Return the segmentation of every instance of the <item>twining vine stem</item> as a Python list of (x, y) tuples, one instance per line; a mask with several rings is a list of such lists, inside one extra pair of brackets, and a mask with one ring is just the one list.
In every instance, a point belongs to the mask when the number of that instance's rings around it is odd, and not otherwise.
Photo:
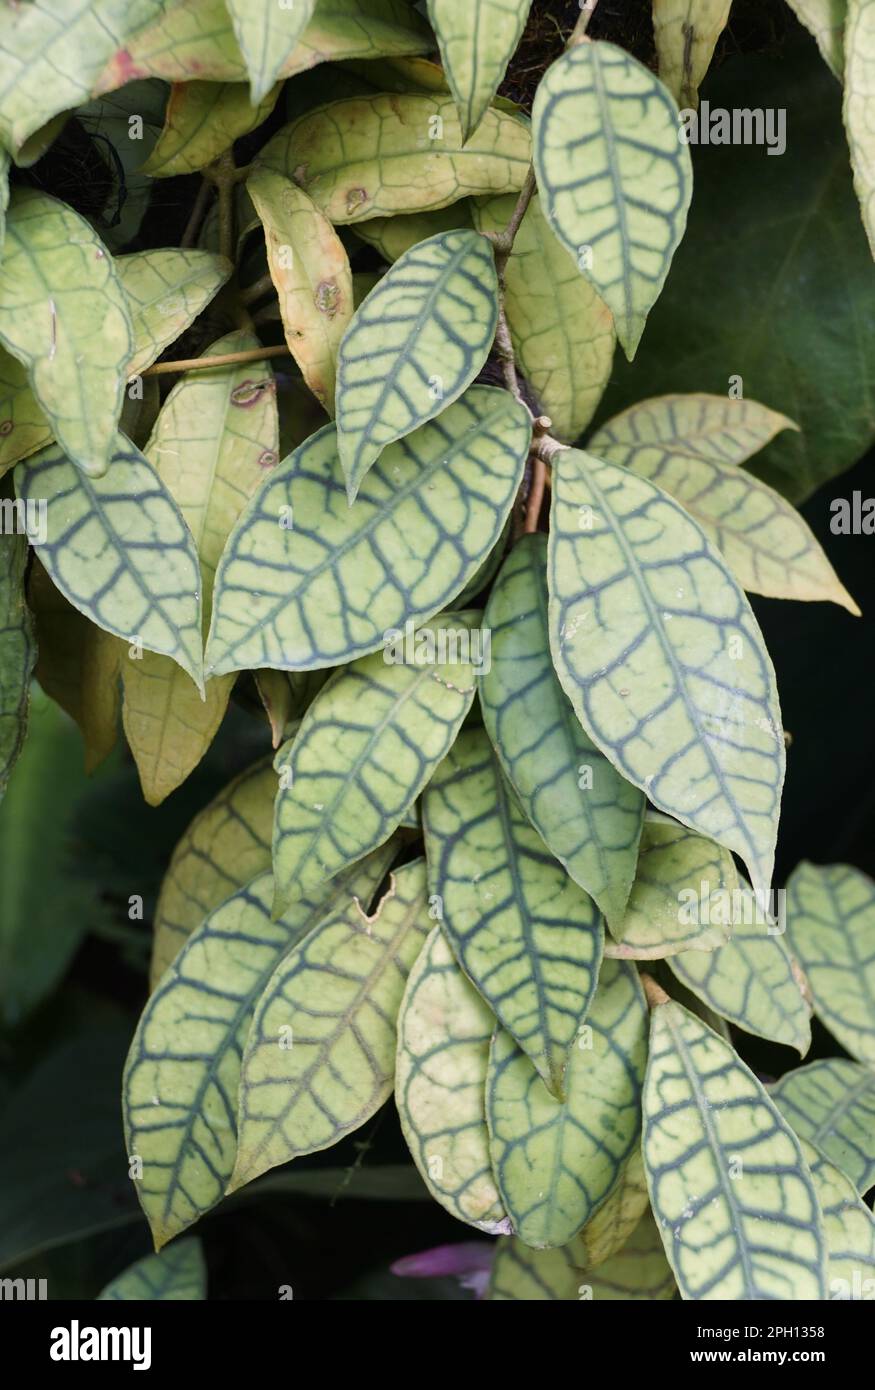
[(140, 375), (147, 376), (203, 370), (262, 360), (283, 356), (287, 357), (291, 356), (288, 348), (283, 345), (242, 350), (238, 352), (156, 363), (144, 370)]

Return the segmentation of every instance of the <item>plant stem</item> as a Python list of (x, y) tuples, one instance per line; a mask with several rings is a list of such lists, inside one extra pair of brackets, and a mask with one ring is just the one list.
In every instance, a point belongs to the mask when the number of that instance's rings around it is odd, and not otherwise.
[(205, 175), (218, 189), (219, 252), (228, 259), (233, 261), (234, 243), (234, 191), (238, 172), (234, 163), (233, 152), (228, 150), (206, 168)]
[(242, 303), (247, 305), (275, 290), (271, 274), (267, 273), (247, 287), (241, 290), (240, 297)]
[(180, 243), (182, 248), (190, 248), (194, 246), (204, 218), (213, 190), (213, 184), (204, 176), (193, 206), (191, 213)]
[(156, 363), (144, 370), (140, 375), (144, 377), (163, 374), (180, 373), (196, 370), (202, 370), (269, 359), (282, 356), (291, 356), (286, 346), (271, 346), (243, 350), (239, 352)]
[(593, 14), (597, 8), (598, 0), (581, 0), (581, 13), (577, 20), (566, 46), (567, 50), (573, 47), (585, 39), (587, 29)]

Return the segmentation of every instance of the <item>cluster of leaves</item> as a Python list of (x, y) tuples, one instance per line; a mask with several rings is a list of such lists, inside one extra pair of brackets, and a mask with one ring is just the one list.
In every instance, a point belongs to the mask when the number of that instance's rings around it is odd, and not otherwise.
[[(653, 0), (657, 73), (592, 25), (590, 3), (546, 65), (529, 114), (497, 92), (529, 18), (529, 0), (428, 0), (428, 21), (403, 0), (76, 0), (8, 6), (0, 22), (0, 133), (11, 178), (0, 267), (0, 473), (6, 474), (0, 546), (0, 786), (24, 746), (31, 678), (80, 725), (91, 769), (113, 752), (120, 720), (148, 802), (158, 805), (201, 763), (234, 698), (261, 700), (274, 747), (201, 811), (176, 848), (155, 911), (151, 994), (130, 1047), (122, 1101), (131, 1174), (159, 1249), (237, 1188), (360, 1129), (393, 1094), (411, 1156), (432, 1196), (458, 1220), (496, 1237), (491, 1298), (825, 1299), (875, 1267), (875, 1223), (860, 1197), (875, 1180), (875, 886), (854, 869), (799, 866), (789, 885), (787, 937), (761, 909), (771, 885), (786, 754), (774, 670), (746, 593), (856, 607), (792, 501), (858, 456), (874, 432), (864, 406), (838, 412), (823, 386), (792, 421), (775, 371), (736, 361), (730, 336), (688, 354), (680, 390), (640, 398), (665, 354), (641, 337), (684, 235), (695, 184), (690, 149), (679, 137), (678, 103), (692, 107), (731, 9), (726, 0)], [(869, 239), (875, 202), (875, 92), (868, 89), (875, 5), (851, 0), (837, 29), (835, 4), (795, 4), (845, 88), (844, 115)], [(117, 218), (85, 214), (46, 191), (37, 171), (72, 114), (83, 128), (116, 129)], [(807, 1053), (813, 1007), (851, 1057), (812, 1063), (766, 1087), (735, 1052), (728, 1025)], [(125, 1274), (104, 1297), (204, 1297), (204, 1265), (191, 1236)], [(180, 247), (130, 250), (160, 180), (203, 174)], [(618, 345), (635, 367), (629, 399), (592, 430)], [(843, 222), (842, 263), (875, 296), (862, 228)], [(859, 378), (870, 362), (862, 331), (831, 368)], [(58, 945), (32, 990), (45, 992), (77, 942)], [(757, 472), (753, 456), (787, 434), (798, 441)], [(24, 752), (5, 810), (39, 770)], [(751, 375), (775, 388), (761, 405), (739, 386)], [(683, 295), (687, 238), (665, 292)], [(829, 465), (818, 449), (842, 432)]]

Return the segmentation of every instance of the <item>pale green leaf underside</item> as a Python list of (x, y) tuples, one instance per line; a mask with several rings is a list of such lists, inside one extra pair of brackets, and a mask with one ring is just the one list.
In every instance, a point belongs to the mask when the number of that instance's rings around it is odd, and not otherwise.
[(788, 0), (789, 5), (814, 37), (823, 57), (835, 75), (841, 79), (844, 67), (844, 29), (847, 16), (848, 0)]
[[(230, 537), (218, 571), (208, 658), (212, 673), (266, 666), (290, 670), (316, 669), (346, 662), (382, 647), (386, 630), (403, 628), (406, 621), (423, 622), (447, 604), (472, 576), (499, 538), (521, 478), (530, 437), (529, 414), (504, 391), (474, 386), (438, 418), (388, 449), (368, 473), (353, 507), (349, 507), (333, 425), (322, 429), (291, 454), (257, 494)], [(290, 530), (279, 523), (290, 506), (293, 520)]]
[(630, 1154), (611, 1193), (570, 1244), (569, 1249), (575, 1264), (583, 1269), (595, 1268), (602, 1265), (624, 1247), (649, 1207), (649, 1196), (640, 1144)]
[(432, 1196), (455, 1217), (492, 1235), (511, 1230), (492, 1174), (484, 1098), (491, 1037), (496, 1025), (495, 1017), (462, 972), (439, 925), (434, 927), (410, 974), (398, 1017), (398, 1044), (395, 1079), (395, 1097), (402, 1130), (415, 1163)]
[(565, 1245), (588, 1222), (613, 1189), (640, 1133), (640, 1098), (646, 1058), (646, 1008), (635, 969), (624, 962), (605, 961), (585, 1030), (572, 1049), (565, 1079), (566, 1100), (558, 1101), (549, 1093), (529, 1060), (506, 1031), (500, 1029), (493, 1040), (486, 1090), (486, 1105), (493, 1167), (501, 1196), (515, 1231), (526, 1244), (540, 1247)]
[(685, 1300), (818, 1300), (826, 1297), (824, 1240), (815, 1193), (797, 1139), (756, 1078), (728, 1044), (680, 1005), (667, 1001), (652, 1010), (650, 1052), (644, 1096), (644, 1156), (653, 1208), (668, 1258)]
[(868, 876), (850, 866), (836, 865), (823, 867), (803, 862), (794, 871), (787, 884), (787, 920), (791, 943), (807, 975), (816, 1012), (843, 1047), (861, 1063), (875, 1067), (875, 884)]
[(490, 667), (479, 676), (480, 700), (484, 724), (503, 769), (532, 825), (575, 882), (593, 897), (613, 928), (621, 921), (635, 873), (645, 800), (639, 789), (626, 782), (585, 733), (555, 674), (550, 653), (547, 613), (546, 536), (525, 536), (513, 546), (493, 587), (484, 617), (484, 627), (491, 632)]
[(639, 1222), (626, 1243), (614, 1256), (596, 1268), (579, 1266), (578, 1241), (557, 1249), (535, 1250), (516, 1238), (498, 1241), (488, 1297), (495, 1301), (655, 1301), (673, 1299), (678, 1291), (652, 1217), (648, 1213)]
[(749, 603), (704, 533), (677, 503), (648, 480), (573, 449), (554, 460), (549, 561), (551, 647), (557, 672), (583, 726), (625, 777), (642, 788), (657, 807), (743, 857), (756, 889), (769, 890), (786, 756), (774, 672)]
[(786, 1074), (771, 1089), (771, 1098), (800, 1137), (809, 1140), (852, 1180), (860, 1193), (864, 1193), (875, 1184), (875, 1078), (872, 1071), (854, 1062), (843, 1059), (829, 1059), (816, 1062)]
[(822, 1215), (827, 1248), (827, 1272), (830, 1300), (856, 1301), (870, 1299), (875, 1288), (875, 1217), (859, 1196), (849, 1178), (806, 1139), (800, 1139), (801, 1148), (812, 1178)]
[(428, 15), (437, 38), (442, 61), (459, 114), (464, 142), (475, 131), (494, 96), (523, 32), (532, 0), (479, 0), (475, 3), (461, 3), (457, 0), (428, 0)]
[(292, 3), (281, 4), (276, 0), (226, 0), (238, 45), (245, 60), (250, 79), (251, 99), (254, 104), (260, 102), (279, 77), (313, 14), (316, 0), (292, 0)]
[(870, 247), (875, 254), (875, 3), (871, 0), (848, 0), (844, 36), (844, 94), (843, 117), (850, 150), (854, 182)]
[(628, 357), (634, 356), (649, 311), (659, 295), (685, 227), (692, 190), (692, 170), (688, 147), (679, 140), (677, 109), (668, 91), (649, 70), (621, 48), (605, 42), (583, 42), (564, 54), (548, 70), (537, 89), (533, 109), (534, 164), (548, 223), (613, 313), (618, 337)]
[(5, 791), (8, 779), (26, 737), (31, 673), (37, 655), (32, 624), (25, 597), (24, 580), (28, 557), (28, 545), (24, 534), (0, 534), (0, 799)]
[(391, 264), (415, 245), (443, 231), (467, 229), (472, 225), (471, 204), (466, 200), (462, 200), (431, 212), (401, 214), (380, 218), (374, 218), (356, 225), (355, 234), (358, 238), (379, 251), (384, 260)]
[(438, 415), (470, 385), (482, 367), (494, 340), (498, 311), (498, 287), (492, 246), (474, 230), (444, 232), (419, 244), (400, 257), (357, 310), (341, 342), (338, 363), (337, 429), (338, 447), (352, 502), (364, 475), (386, 446)]
[(100, 477), (86, 477), (55, 444), (18, 466), (15, 476), (18, 495), (24, 502), (47, 500), (47, 535), (44, 543), (35, 543), (40, 559), (53, 581), (72, 604), (103, 629), (131, 643), (139, 641), (145, 649), (170, 656), (200, 685), (202, 676), (201, 583), (195, 543), (174, 500), (150, 464), (130, 441), (117, 434), (110, 469)]
[[(316, 931), (282, 961), (265, 988), (255, 1014), (242, 1065), (239, 1104), (239, 1152), (231, 1188), (238, 1188), (272, 1167), (303, 1154), (322, 1150), (365, 1123), (392, 1093), (396, 1045), (396, 1022), (407, 976), (425, 942), (431, 924), (427, 914), (425, 866), (421, 859), (396, 870), (374, 915), (368, 919), (357, 903), (324, 919)], [(292, 1029), (290, 1045), (280, 1046), (283, 1029)]]
[(200, 1239), (191, 1237), (178, 1241), (160, 1253), (148, 1255), (137, 1261), (106, 1285), (98, 1297), (98, 1301), (202, 1301), (206, 1299), (207, 1271)]
[(195, 81), (174, 84), (168, 98), (163, 129), (148, 159), (142, 166), (142, 173), (155, 177), (172, 177), (196, 172), (203, 169), (232, 146), (236, 140), (259, 126), (270, 115), (279, 95), (280, 87), (266, 89), (255, 105), (250, 103), (248, 90), (240, 84)]
[(462, 734), (430, 782), (422, 802), (430, 893), (439, 895), (444, 930), (461, 965), (498, 1018), (529, 1058), (547, 1087), (561, 1096), (569, 1052), (595, 992), (603, 945), (603, 924), (595, 904), (562, 869), (526, 818), (502, 774), (485, 733), (475, 728)]

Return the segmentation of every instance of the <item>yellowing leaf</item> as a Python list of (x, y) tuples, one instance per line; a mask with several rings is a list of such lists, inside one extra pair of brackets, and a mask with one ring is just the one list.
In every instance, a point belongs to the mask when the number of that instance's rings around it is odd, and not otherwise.
[(689, 148), (679, 140), (677, 108), (667, 90), (644, 66), (622, 49), (606, 42), (584, 42), (569, 50), (550, 67), (538, 87), (533, 106), (534, 162), (545, 214), (552, 230), (613, 313), (618, 338), (630, 360), (635, 354), (648, 313), (662, 289), (674, 252), (683, 234), (693, 186)]
[(134, 349), (128, 369), (129, 378), (138, 375), (154, 362), (194, 321), (229, 277), (232, 267), (225, 258), (203, 250), (174, 248), (137, 252), (117, 258), (115, 265), (129, 304), (133, 329)]
[(859, 1193), (866, 1193), (875, 1182), (875, 1076), (870, 1069), (844, 1059), (829, 1059), (819, 1061), (785, 1074), (771, 1089), (772, 1100), (800, 1137), (808, 1140), (849, 1177)]
[(653, 0), (653, 21), (660, 76), (681, 108), (694, 109), (698, 106), (698, 89), (707, 71), (717, 42), (728, 20), (732, 0)]
[[(165, 111), (164, 127), (148, 159), (142, 167), (143, 173), (156, 177), (171, 177), (201, 170), (231, 147), (235, 140), (253, 130), (271, 113), (281, 90), (279, 86), (267, 89), (254, 105), (250, 104), (248, 91), (239, 83), (195, 81), (173, 84)], [(274, 11), (277, 6), (270, 0)]]
[(245, 60), (251, 83), (251, 96), (253, 104), (262, 101), (292, 56), (304, 29), (311, 19), (316, 0), (285, 0), (284, 4), (275, 0), (226, 0), (238, 44)]
[(247, 188), (263, 225), (270, 274), (277, 291), (286, 341), (312, 392), (331, 415), (334, 411), (335, 365), (340, 342), (354, 314), (352, 277), (346, 250), (330, 222), (302, 190), (290, 180), (266, 168), (258, 168), (248, 179)]
[(354, 501), (363, 476), (385, 447), (438, 415), (470, 385), (482, 367), (494, 340), (498, 314), (498, 285), (492, 246), (475, 231), (444, 232), (419, 244), (401, 256), (358, 309), (342, 340), (339, 352), (337, 438), (350, 501)]
[(494, 1301), (652, 1301), (673, 1299), (677, 1291), (673, 1275), (665, 1259), (660, 1238), (649, 1212), (640, 1220), (627, 1241), (615, 1255), (596, 1267), (581, 1266), (582, 1251), (577, 1240), (557, 1249), (535, 1250), (516, 1238), (500, 1240), (497, 1245), (488, 1297)]
[(385, 260), (391, 264), (412, 247), (432, 236), (444, 231), (465, 229), (472, 225), (471, 206), (467, 200), (462, 200), (431, 212), (401, 214), (388, 217), (376, 217), (355, 225), (355, 235), (367, 244), (377, 249)]
[(832, 566), (801, 515), (782, 496), (747, 470), (737, 467), (784, 429), (796, 429), (792, 421), (754, 402), (700, 394), (658, 397), (630, 408), (601, 427), (588, 442), (590, 452), (649, 479), (678, 500), (722, 553), (743, 589), (776, 598), (834, 601), (858, 616), (859, 609), (836, 576)]
[(578, 450), (561, 452), (554, 462), (548, 566), (552, 650), (559, 678), (587, 732), (627, 779), (643, 789), (656, 807), (745, 858), (757, 890), (769, 890), (785, 758), (774, 672), (751, 608), (714, 547), (683, 509), (651, 482)]
[(572, 1241), (568, 1248), (576, 1265), (584, 1269), (600, 1267), (626, 1245), (648, 1208), (649, 1202), (645, 1171), (640, 1146), (636, 1146), (630, 1155), (611, 1194)]
[(855, 186), (870, 247), (875, 255), (875, 0), (848, 0), (844, 35), (845, 75), (843, 115), (850, 149)]
[(28, 555), (27, 536), (6, 531), (6, 509), (10, 503), (0, 499), (0, 510), (4, 523), (0, 536), (0, 799), (5, 791), (9, 776), (26, 736), (31, 673), (36, 655), (33, 628), (24, 593), (24, 579)]
[(207, 1272), (200, 1241), (194, 1237), (177, 1242), (159, 1254), (148, 1255), (137, 1261), (110, 1282), (98, 1296), (98, 1301), (202, 1301), (206, 1299), (206, 1284)]
[(476, 130), (493, 98), (522, 35), (532, 0), (479, 0), (474, 4), (460, 3), (456, 0), (428, 0), (428, 14), (437, 37), (442, 60), (459, 113), (463, 143)]
[(396, 213), (424, 212), (439, 209), (469, 195), (511, 192), (522, 188), (531, 160), (531, 140), (527, 127), (516, 116), (490, 108), (473, 138), (461, 149), (461, 133), (454, 103), (448, 96), (417, 94), (378, 94), (341, 100), (306, 114), (276, 134), (259, 155), (259, 163), (294, 179), (335, 224), (347, 224)]
[(113, 450), (128, 361), (133, 349), (132, 327), (127, 302), (110, 256), (88, 223), (64, 203), (33, 189), (17, 189), (11, 197), (3, 258), (0, 264), (0, 342), (25, 366), (35, 398), (47, 417), (57, 442), (82, 471), (97, 477), (105, 471)]

